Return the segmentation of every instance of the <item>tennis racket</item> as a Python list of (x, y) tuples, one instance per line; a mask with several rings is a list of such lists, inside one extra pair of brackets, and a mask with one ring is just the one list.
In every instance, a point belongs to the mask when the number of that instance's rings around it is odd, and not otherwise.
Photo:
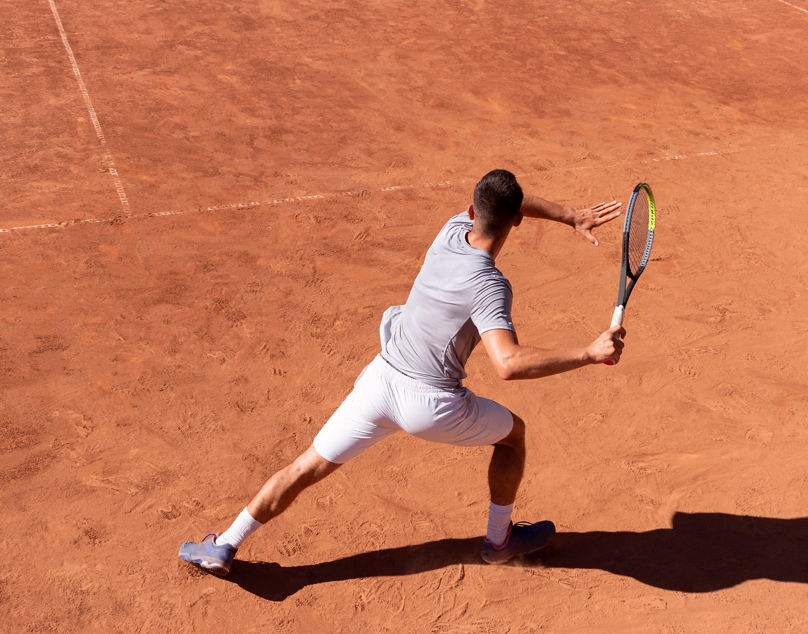
[[(622, 325), (626, 305), (635, 285), (646, 266), (650, 256), (655, 230), (655, 203), (651, 187), (646, 183), (640, 183), (634, 188), (625, 214), (622, 249), (622, 260), (618, 296), (610, 327)], [(614, 365), (614, 361), (606, 360), (606, 365)]]

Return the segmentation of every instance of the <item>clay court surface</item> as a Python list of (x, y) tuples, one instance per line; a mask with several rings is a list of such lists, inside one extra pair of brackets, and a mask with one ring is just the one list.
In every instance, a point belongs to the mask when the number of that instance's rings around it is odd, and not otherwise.
[[(767, 0), (520, 2), (222, 2), (10, 0), (0, 50), (3, 125), (0, 158), (0, 556), (0, 617), (4, 631), (495, 632), (805, 632), (808, 595), (808, 308), (805, 207), (808, 190), (808, 3)], [(628, 196), (637, 181), (650, 182), (658, 200), (658, 230), (651, 263), (630, 301), (624, 361), (538, 381), (505, 383), (496, 377), (481, 347), (471, 358), (467, 386), (517, 411), (528, 423), (528, 464), (514, 519), (553, 519), (560, 532), (547, 554), (504, 567), (484, 566), (477, 557), (489, 505), (485, 477), (490, 450), (438, 446), (398, 434), (349, 463), (247, 541), (226, 581), (200, 572), (176, 558), (181, 542), (225, 529), (267, 476), (303, 451), (378, 349), (378, 323), (388, 305), (403, 303), (428, 245), (445, 220), (468, 205), (475, 180), (495, 166), (513, 170), (528, 193), (580, 206)], [(597, 249), (563, 226), (528, 220), (517, 230), (496, 262), (515, 288), (514, 320), (522, 342), (548, 347), (584, 345), (608, 326), (616, 294), (620, 233), (618, 222), (600, 229)]]

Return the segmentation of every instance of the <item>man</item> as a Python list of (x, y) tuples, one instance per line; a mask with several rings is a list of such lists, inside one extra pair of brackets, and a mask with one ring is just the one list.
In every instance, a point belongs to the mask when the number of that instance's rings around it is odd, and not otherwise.
[(523, 201), (523, 192), (512, 173), (496, 169), (485, 175), (475, 187), (472, 206), (447, 222), (431, 246), (405, 305), (390, 307), (383, 315), (381, 326), (381, 352), (364, 370), (347, 398), (318, 433), (311, 446), (293, 462), (273, 475), (224, 533), (207, 535), (201, 542), (184, 542), (178, 556), (215, 574), (226, 575), (242, 540), (288, 507), (301, 491), (335, 471), (340, 465), (395, 431), (404, 430), (423, 439), (463, 446), (494, 445), (488, 475), (490, 494), (488, 528), (480, 550), (483, 561), (498, 564), (545, 547), (556, 529), (550, 521), (512, 524), (511, 515), (525, 460), (525, 422), (495, 401), (481, 398), (462, 386), (465, 364), (476, 344), (481, 340), (499, 376), (505, 380), (538, 378), (609, 360), (619, 362), (625, 331), (621, 326), (608, 329), (587, 346), (552, 352), (519, 344), (511, 318), (512, 290), (508, 281), (494, 264), (513, 226), (518, 226), (524, 217), (549, 219), (569, 224), (597, 246), (592, 229), (619, 216), (620, 203), (615, 201), (577, 210), (536, 198)]

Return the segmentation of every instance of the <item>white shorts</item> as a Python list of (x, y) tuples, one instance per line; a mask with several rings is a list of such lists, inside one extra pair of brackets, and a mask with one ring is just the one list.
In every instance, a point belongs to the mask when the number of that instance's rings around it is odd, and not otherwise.
[(507, 436), (513, 427), (513, 417), (508, 409), (492, 400), (481, 398), (465, 388), (455, 391), (430, 386), (406, 376), (393, 369), (381, 356), (377, 356), (363, 371), (356, 381), (353, 390), (322, 428), (313, 441), (314, 446), (319, 455), (332, 463), (343, 463), (394, 432), (402, 430), (425, 440), (461, 446), (481, 446), (494, 444)]

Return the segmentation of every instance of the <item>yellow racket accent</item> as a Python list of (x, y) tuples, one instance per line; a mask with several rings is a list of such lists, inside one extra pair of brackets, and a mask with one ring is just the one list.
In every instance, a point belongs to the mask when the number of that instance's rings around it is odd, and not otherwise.
[(655, 203), (652, 191), (649, 186), (644, 186), (648, 197), (649, 213), (649, 222), (648, 226), (650, 232), (655, 230)]

